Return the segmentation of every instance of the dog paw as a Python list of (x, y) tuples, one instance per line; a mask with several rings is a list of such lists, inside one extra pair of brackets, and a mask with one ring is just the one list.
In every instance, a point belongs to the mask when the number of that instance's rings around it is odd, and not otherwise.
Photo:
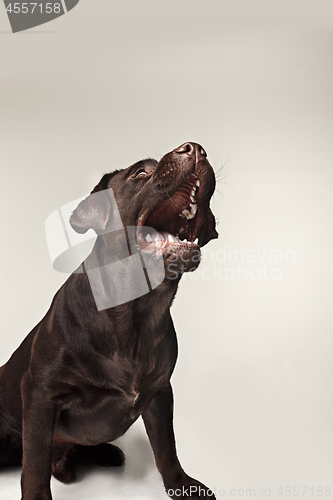
[(89, 458), (94, 462), (99, 465), (104, 467), (115, 466), (121, 466), (125, 461), (125, 456), (121, 449), (116, 446), (111, 444), (104, 443), (96, 446), (89, 447)]
[(217, 500), (212, 490), (207, 487), (198, 481), (186, 475), (184, 477), (178, 478), (173, 481), (165, 482), (165, 488), (167, 495), (175, 500), (183, 499), (202, 500)]
[(73, 464), (71, 460), (70, 461), (67, 457), (56, 461), (52, 462), (52, 475), (58, 480), (63, 483), (69, 483), (75, 480), (75, 473)]

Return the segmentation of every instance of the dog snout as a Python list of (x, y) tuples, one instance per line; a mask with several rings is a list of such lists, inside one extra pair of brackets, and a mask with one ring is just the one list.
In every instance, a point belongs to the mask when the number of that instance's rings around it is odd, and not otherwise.
[(174, 150), (175, 153), (180, 153), (178, 154), (186, 155), (185, 154), (191, 157), (200, 159), (200, 157), (207, 157), (207, 156), (206, 152), (202, 146), (196, 143), (190, 142), (186, 142)]

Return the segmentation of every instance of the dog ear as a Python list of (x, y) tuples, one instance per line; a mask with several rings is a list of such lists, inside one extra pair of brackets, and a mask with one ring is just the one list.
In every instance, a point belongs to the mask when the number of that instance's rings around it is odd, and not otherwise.
[(79, 204), (70, 217), (70, 224), (75, 231), (81, 234), (86, 233), (90, 228), (97, 232), (104, 231), (106, 228), (110, 213), (110, 204), (107, 195), (107, 190), (102, 190), (99, 184), (97, 185), (89, 196)]
[(215, 218), (210, 208), (206, 214), (206, 221), (207, 219), (202, 237), (202, 241), (198, 243), (200, 243), (200, 247), (202, 247), (207, 244), (210, 240), (218, 238), (218, 233), (216, 230), (216, 225)]

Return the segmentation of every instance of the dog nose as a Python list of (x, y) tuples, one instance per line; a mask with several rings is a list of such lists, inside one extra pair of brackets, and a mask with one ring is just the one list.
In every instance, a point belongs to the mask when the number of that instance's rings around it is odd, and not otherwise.
[(188, 142), (183, 144), (173, 151), (177, 152), (175, 153), (183, 154), (187, 154), (194, 157), (197, 156), (197, 157), (202, 156), (207, 157), (207, 155), (205, 151), (202, 146), (196, 143)]

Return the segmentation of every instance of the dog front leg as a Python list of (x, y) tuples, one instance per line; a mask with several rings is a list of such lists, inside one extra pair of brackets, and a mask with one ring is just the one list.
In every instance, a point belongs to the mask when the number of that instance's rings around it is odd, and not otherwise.
[(56, 411), (55, 405), (48, 399), (46, 391), (39, 387), (32, 384), (31, 376), (28, 371), (23, 378), (21, 388), (23, 407), (23, 433), (22, 437), (23, 447), (23, 455), (21, 485), (22, 491), (22, 500), (52, 500), (50, 486), (52, 451), (52, 442)]
[(147, 409), (142, 414), (147, 433), (152, 446), (157, 467), (162, 476), (165, 488), (168, 495), (175, 499), (187, 498), (198, 499), (202, 499), (206, 498), (215, 499), (214, 493), (201, 483), (187, 475), (181, 466), (177, 456), (173, 425), (173, 397), (171, 385), (169, 385), (159, 390)]

